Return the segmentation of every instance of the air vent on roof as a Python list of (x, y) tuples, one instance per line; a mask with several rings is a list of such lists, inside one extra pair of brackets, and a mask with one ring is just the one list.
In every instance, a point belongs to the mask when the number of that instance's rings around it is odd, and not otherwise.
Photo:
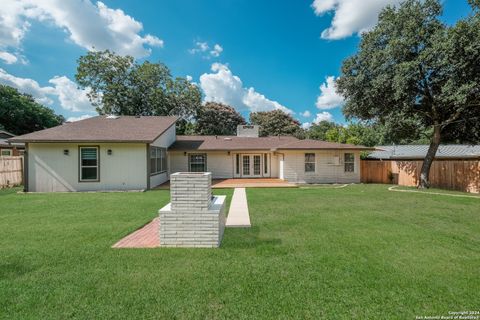
[(116, 115), (109, 115), (105, 118), (108, 119), (117, 119), (120, 117)]
[(224, 139), (224, 140), (229, 141), (233, 140), (231, 139), (233, 138), (227, 137), (225, 138)]

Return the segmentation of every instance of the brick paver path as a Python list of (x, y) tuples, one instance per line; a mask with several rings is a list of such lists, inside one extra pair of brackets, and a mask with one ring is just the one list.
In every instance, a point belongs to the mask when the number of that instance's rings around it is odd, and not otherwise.
[(147, 224), (141, 228), (123, 238), (111, 247), (113, 248), (152, 248), (159, 247), (159, 218), (157, 217)]

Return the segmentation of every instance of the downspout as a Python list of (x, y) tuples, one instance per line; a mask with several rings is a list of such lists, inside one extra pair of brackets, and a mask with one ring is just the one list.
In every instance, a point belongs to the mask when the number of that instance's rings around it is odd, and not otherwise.
[(147, 188), (147, 190), (150, 190), (150, 173), (151, 169), (150, 154), (150, 144), (147, 143), (146, 146), (146, 168), (147, 168), (146, 172), (147, 184), (146, 182)]
[(28, 163), (29, 165), (28, 158), (28, 143), (25, 143), (25, 150), (23, 158), (23, 174), (24, 192), (28, 192), (29, 191), (28, 182), (29, 184), (28, 174), (29, 170), (28, 169)]

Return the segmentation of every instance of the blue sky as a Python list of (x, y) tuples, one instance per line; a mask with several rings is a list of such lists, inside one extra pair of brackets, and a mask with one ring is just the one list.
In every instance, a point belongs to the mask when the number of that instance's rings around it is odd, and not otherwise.
[[(338, 76), (342, 60), (355, 52), (359, 41), (358, 33), (371, 27), (375, 22), (379, 10), (387, 4), (396, 4), (400, 0), (323, 0), (297, 1), (203, 0), (148, 1), (106, 0), (99, 2), (84, 0), (54, 0), (43, 2), (31, 0), (3, 0), (0, 12), (0, 82), (14, 86), (32, 95), (39, 101), (72, 120), (95, 114), (83, 91), (78, 89), (73, 81), (78, 57), (86, 53), (89, 48), (111, 49), (120, 53), (133, 55), (139, 60), (161, 61), (170, 68), (174, 76), (188, 77), (202, 89), (205, 99), (231, 104), (246, 116), (251, 111), (271, 110), (279, 108), (291, 113), (305, 125), (323, 119), (344, 122), (341, 110), (342, 100), (334, 91), (334, 78)], [(469, 6), (465, 0), (444, 0), (444, 21), (451, 23), (468, 14)]]

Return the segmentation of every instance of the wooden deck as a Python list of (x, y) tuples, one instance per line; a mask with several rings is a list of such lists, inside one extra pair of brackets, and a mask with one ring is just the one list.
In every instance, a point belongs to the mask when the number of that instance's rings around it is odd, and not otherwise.
[[(252, 179), (212, 179), (212, 188), (290, 188), (297, 187), (297, 185), (293, 183), (290, 183), (281, 179), (271, 178), (256, 178)], [(168, 181), (161, 185), (154, 188), (155, 189), (170, 189), (170, 182)]]

